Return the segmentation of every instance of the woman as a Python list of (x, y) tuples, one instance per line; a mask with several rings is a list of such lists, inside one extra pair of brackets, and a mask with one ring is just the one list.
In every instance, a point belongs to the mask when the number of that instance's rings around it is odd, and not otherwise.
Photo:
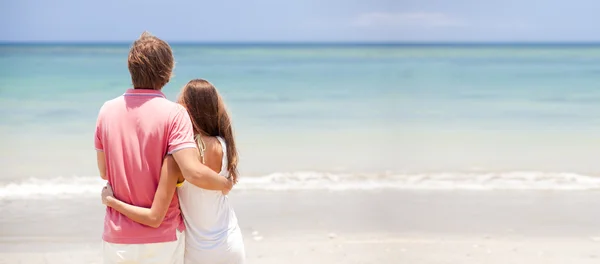
[[(236, 216), (226, 196), (219, 191), (205, 190), (184, 181), (178, 168), (172, 157), (168, 156), (164, 161), (161, 176), (153, 204), (150, 209), (127, 204), (113, 197), (110, 186), (105, 187), (102, 197), (104, 203), (137, 222), (158, 228), (174, 195), (174, 185), (177, 184), (177, 189), (186, 228), (185, 240), (186, 239), (185, 264), (207, 263), (216, 264), (239, 264), (245, 262), (245, 252), (241, 233)], [(179, 101), (188, 111), (193, 123), (196, 142), (200, 151), (200, 161), (224, 177), (230, 178), (236, 184), (238, 173), (237, 168), (238, 158), (230, 119), (223, 102), (215, 87), (206, 80), (196, 79), (186, 84), (181, 93)]]

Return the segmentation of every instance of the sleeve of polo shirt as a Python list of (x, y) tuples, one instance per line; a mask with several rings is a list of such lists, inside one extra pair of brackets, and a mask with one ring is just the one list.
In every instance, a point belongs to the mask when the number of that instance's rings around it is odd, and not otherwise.
[(101, 113), (99, 113), (96, 124), (96, 127), (94, 135), (95, 141), (95, 149), (98, 151), (103, 151), (102, 136), (102, 130)]
[(168, 138), (168, 154), (171, 154), (179, 150), (186, 148), (197, 148), (195, 141), (194, 142), (193, 127), (190, 118), (187, 112), (183, 107), (179, 106), (175, 113), (171, 122), (170, 127)]

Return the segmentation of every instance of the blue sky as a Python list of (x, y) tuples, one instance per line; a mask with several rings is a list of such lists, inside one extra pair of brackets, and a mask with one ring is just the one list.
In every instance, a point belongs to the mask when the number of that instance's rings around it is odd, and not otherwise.
[(492, 42), (503, 41), (600, 41), (600, 1), (594, 0), (369, 0), (240, 0), (231, 1), (167, 0), (160, 1), (150, 0), (0, 0), (0, 41), (119, 42), (129, 42), (145, 30), (169, 41), (210, 42), (319, 42), (418, 41), (427, 42), (436, 41), (459, 42), (482, 41)]

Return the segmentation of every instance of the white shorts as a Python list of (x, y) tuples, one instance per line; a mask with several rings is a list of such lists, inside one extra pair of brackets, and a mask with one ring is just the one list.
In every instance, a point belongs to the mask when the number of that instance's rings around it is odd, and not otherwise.
[(184, 233), (177, 231), (177, 241), (159, 243), (139, 244), (118, 244), (103, 242), (103, 263), (106, 264), (184, 264), (185, 240)]

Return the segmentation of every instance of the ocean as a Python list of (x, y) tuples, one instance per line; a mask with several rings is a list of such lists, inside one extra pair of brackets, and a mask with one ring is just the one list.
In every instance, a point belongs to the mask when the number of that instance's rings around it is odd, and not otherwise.
[[(596, 162), (600, 152), (600, 45), (590, 44), (235, 44), (172, 44), (176, 65), (173, 79), (162, 91), (174, 101), (180, 89), (190, 79), (203, 78), (213, 83), (222, 94), (232, 116), (240, 153), (240, 184), (235, 188), (245, 190), (328, 190), (332, 191), (393, 189), (412, 190), (581, 190), (600, 189), (600, 170)], [(0, 200), (97, 197), (103, 183), (97, 175), (92, 137), (97, 113), (103, 102), (120, 95), (131, 86), (126, 63), (129, 44), (1, 44), (0, 49), (0, 138), (1, 148)]]

